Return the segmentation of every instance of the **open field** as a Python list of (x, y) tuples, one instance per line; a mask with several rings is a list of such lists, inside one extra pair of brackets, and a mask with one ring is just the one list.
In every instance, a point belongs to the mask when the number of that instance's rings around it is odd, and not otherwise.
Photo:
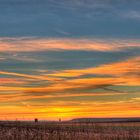
[(0, 122), (0, 140), (140, 140), (140, 122), (124, 122), (118, 123), (120, 122), (108, 123), (81, 123), (63, 122), (57, 123), (59, 122), (40, 122), (36, 123), (32, 122), (20, 122), (16, 121), (18, 122)]

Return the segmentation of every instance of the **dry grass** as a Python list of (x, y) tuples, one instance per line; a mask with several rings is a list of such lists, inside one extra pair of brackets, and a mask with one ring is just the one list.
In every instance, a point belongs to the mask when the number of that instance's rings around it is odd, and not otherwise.
[(69, 122), (55, 123), (41, 122), (37, 123), (29, 122), (1, 122), (0, 125), (0, 140), (140, 140), (140, 123), (90, 123), (67, 123)]

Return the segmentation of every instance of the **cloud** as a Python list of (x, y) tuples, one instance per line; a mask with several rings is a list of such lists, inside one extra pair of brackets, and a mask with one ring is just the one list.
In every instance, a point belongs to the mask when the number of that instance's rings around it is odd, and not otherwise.
[(49, 100), (47, 99), (52, 100), (56, 100), (61, 99), (59, 100), (63, 99), (74, 98), (78, 97), (79, 98), (85, 98), (89, 97), (87, 98), (98, 97), (104, 97), (115, 96), (117, 97), (119, 95), (126, 94), (128, 93), (117, 93), (116, 95), (116, 92), (104, 93), (98, 93), (100, 92), (96, 93), (97, 92), (89, 93), (65, 93), (49, 94), (44, 94), (36, 95), (39, 93), (35, 94), (30, 94), (19, 92), (18, 93), (10, 94), (4, 94), (6, 93), (0, 94), (0, 97), (1, 103), (18, 102), (26, 102), (27, 100), (31, 102), (33, 102), (31, 101), (35, 99), (38, 100), (46, 100), (44, 99)]
[[(132, 49), (139, 51), (140, 45), (139, 40), (119, 39), (112, 39), (108, 40), (98, 39), (57, 39), (13, 38), (0, 38), (0, 49), (3, 59), (3, 56), (9, 60), (15, 57), (12, 61), (14, 61), (15, 67), (11, 66), (8, 67), (0, 70), (0, 98), (1, 102), (0, 105), (5, 106), (0, 108), (3, 112), (0, 115), (9, 114), (14, 116), (10, 117), (13, 118), (17, 116), (26, 115), (26, 118), (31, 118), (35, 116), (42, 118), (46, 118), (47, 115), (51, 119), (57, 116), (67, 118), (78, 117), (88, 113), (90, 118), (92, 115), (98, 116), (126, 116), (137, 116), (136, 111), (139, 111), (139, 94), (139, 89), (133, 93), (136, 87), (140, 86), (140, 57), (138, 51), (136, 56), (129, 56), (123, 60), (113, 62), (109, 60), (108, 62), (104, 63), (102, 62), (97, 65), (90, 65), (90, 67), (79, 67), (69, 68), (65, 67), (65, 70), (60, 68), (59, 70), (53, 69), (46, 69), (48, 68), (43, 66), (48, 64), (44, 63), (40, 66), (40, 62), (37, 63), (40, 67), (31, 67), (31, 69), (20, 67), (15, 63), (19, 60), (22, 60), (21, 56), (27, 55), (32, 59), (25, 58), (27, 62), (37, 61), (33, 54), (38, 54), (39, 52), (56, 51), (67, 52), (71, 51), (69, 61), (73, 56), (72, 52), (87, 51), (92, 51), (96, 53), (102, 54), (102, 52), (108, 52), (107, 55), (117, 53), (119, 58), (119, 53), (126, 52), (125, 54)], [(83, 63), (84, 58), (80, 57), (78, 62)], [(55, 53), (51, 56), (55, 59)], [(65, 60), (65, 54), (61, 59)], [(12, 53), (12, 57), (7, 55)], [(128, 90), (129, 86), (133, 90)], [(65, 65), (65, 64), (62, 60), (62, 64)], [(123, 110), (119, 111), (121, 107)], [(92, 58), (95, 58), (94, 54)], [(45, 63), (48, 60), (44, 60)], [(43, 59), (47, 57), (42, 57)], [(26, 66), (26, 64), (22, 66)]]
[(136, 97), (131, 99), (134, 101), (138, 101), (139, 102), (140, 101), (140, 97)]
[[(126, 80), (126, 83), (131, 82), (128, 84), (132, 83), (140, 85), (139, 84), (140, 72), (139, 74), (140, 69), (139, 64), (140, 66), (140, 58), (138, 55), (137, 57), (129, 58), (128, 59), (124, 61), (116, 62), (109, 64), (104, 64), (97, 67), (93, 67), (89, 68), (72, 70), (56, 71), (55, 73), (48, 74), (48, 76), (59, 77), (80, 77), (86, 75), (90, 75), (94, 74), (105, 75), (108, 77), (109, 75), (114, 77), (113, 79), (120, 79), (120, 82), (122, 79), (122, 83), (125, 83)], [(104, 79), (106, 78), (102, 78), (100, 79)], [(96, 79), (95, 77), (94, 79)], [(111, 79), (113, 78), (109, 78)]]
[[(36, 82), (41, 81), (43, 82), (48, 81), (48, 84), (39, 85), (35, 87), (31, 86), (32, 87), (25, 87), (27, 86), (21, 87), (16, 87), (8, 86), (0, 87), (1, 92), (2, 91), (19, 91), (25, 93), (33, 93), (35, 94), (40, 93), (40, 95), (52, 93), (66, 92), (68, 91), (75, 92), (84, 90), (99, 89), (104, 89), (109, 91), (108, 86), (122, 85), (133, 86), (137, 85), (138, 87), (140, 84), (139, 80), (140, 82), (139, 69), (140, 71), (139, 65), (140, 57), (135, 57), (125, 61), (108, 64), (104, 64), (97, 67), (83, 69), (58, 71), (40, 75), (40, 74), (36, 75), (24, 74), (19, 73), (11, 72), (0, 71), (0, 74), (5, 75), (14, 76), (22, 78), (23, 77), (25, 81), (31, 82), (30, 84), (32, 85), (32, 82), (36, 81)], [(98, 77), (91, 76), (88, 78), (81, 77), (83, 76), (90, 75), (94, 75), (92, 74), (104, 75), (104, 77)], [(72, 77), (72, 79), (68, 78)]]
[[(26, 82), (21, 79), (15, 78), (0, 78), (0, 85), (15, 85), (13, 84), (18, 85), (22, 85), (26, 83)], [(0, 74), (1, 74), (1, 73), (0, 72)]]
[(0, 74), (3, 75), (8, 75), (12, 76), (21, 77), (25, 78), (30, 81), (31, 80), (42, 80), (47, 81), (45, 80), (52, 81), (58, 81), (62, 79), (63, 78), (52, 78), (54, 77), (50, 78), (52, 77), (48, 77), (45, 75), (36, 75), (26, 74), (13, 72), (1, 71), (0, 70)]
[(3, 61), (7, 59), (3, 57), (0, 57), (0, 61)]
[(48, 39), (26, 38), (0, 38), (0, 52), (30, 52), (49, 51), (59, 51), (68, 50), (72, 50), (79, 51), (77, 50), (90, 51), (99, 51), (104, 52), (119, 51), (123, 50), (128, 49), (140, 48), (140, 44), (139, 40), (135, 39), (136, 40), (119, 40), (121, 39), (115, 40), (109, 40), (91, 39)]
[(136, 20), (140, 20), (140, 11), (132, 10), (128, 10), (130, 11), (122, 12), (120, 16), (122, 16), (124, 18)]
[[(1, 18), (1, 36), (23, 36), (29, 35), (33, 36), (38, 35), (45, 38), (33, 37), (0, 37), (0, 111), (0, 119), (5, 117), (5, 115), (12, 119), (19, 117), (26, 116), (26, 119), (31, 119), (36, 117), (41, 118), (56, 119), (60, 117), (64, 118), (83, 117), (118, 117), (140, 116), (139, 90), (140, 82), (140, 58), (139, 54), (140, 50), (140, 42), (139, 38), (135, 39), (128, 38), (124, 39), (102, 38), (88, 38), (89, 37), (98, 36), (102, 37), (109, 36), (139, 36), (139, 31), (134, 29), (139, 26), (140, 12), (138, 9), (140, 2), (128, 0), (120, 0), (116, 1), (104, 0), (40, 0), (0, 0)], [(68, 37), (72, 37), (70, 38), (48, 38), (53, 36)], [(87, 38), (71, 38), (75, 36), (76, 37), (87, 37)]]

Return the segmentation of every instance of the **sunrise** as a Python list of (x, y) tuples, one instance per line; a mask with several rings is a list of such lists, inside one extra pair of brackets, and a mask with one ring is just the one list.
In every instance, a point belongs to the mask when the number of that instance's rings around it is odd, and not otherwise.
[[(134, 137), (140, 139), (140, 49), (140, 9), (139, 11), (140, 2), (136, 0), (115, 0), (98, 0), (72, 0), (70, 1), (64, 0), (0, 0), (0, 111), (1, 129), (5, 129), (5, 125), (10, 127), (5, 131), (5, 135), (0, 136), (0, 139), (4, 140), (8, 138), (8, 132), (12, 133), (11, 126), (15, 127), (17, 120), (22, 128), (25, 121), (30, 129), (43, 126), (39, 123), (45, 122), (44, 127), (48, 130), (48, 125), (54, 125), (54, 131), (57, 126), (65, 130), (59, 134), (59, 138), (55, 138), (48, 132), (50, 138), (45, 136), (37, 140), (67, 140), (63, 133), (69, 131), (63, 125), (71, 128), (71, 123), (75, 127), (75, 121), (80, 123), (81, 126), (88, 122), (97, 123), (98, 118), (105, 126), (109, 118), (118, 125), (120, 121), (128, 127), (128, 121), (132, 123), (134, 129), (136, 121), (138, 126), (137, 129), (139, 133)], [(74, 131), (76, 140), (81, 140), (86, 137), (85, 133), (78, 135), (76, 127)], [(100, 140), (91, 132), (87, 128), (84, 130), (89, 132), (91, 136), (89, 140), (95, 139)], [(112, 140), (109, 137), (103, 135), (102, 139)], [(29, 139), (24, 136), (23, 138), (19, 137), (16, 139), (21, 140)], [(38, 124), (33, 124), (36, 117)], [(113, 128), (115, 124), (111, 122)], [(112, 134), (111, 138), (116, 137)]]

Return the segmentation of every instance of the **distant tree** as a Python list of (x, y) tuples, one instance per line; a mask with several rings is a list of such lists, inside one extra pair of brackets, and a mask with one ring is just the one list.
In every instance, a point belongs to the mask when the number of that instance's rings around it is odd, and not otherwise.
[(61, 118), (59, 118), (59, 122), (61, 122)]
[(34, 120), (36, 124), (38, 122), (38, 118), (36, 118)]

